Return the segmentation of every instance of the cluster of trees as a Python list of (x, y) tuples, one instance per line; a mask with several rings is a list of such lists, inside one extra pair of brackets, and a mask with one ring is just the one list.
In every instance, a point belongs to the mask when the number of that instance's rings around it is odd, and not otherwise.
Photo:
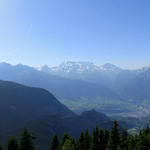
[[(28, 130), (27, 128), (24, 128), (23, 133), (22, 131), (21, 137), (19, 141), (15, 138), (17, 137), (10, 137), (7, 143), (7, 147), (6, 150), (34, 150), (34, 145), (33, 141), (34, 137), (32, 135)], [(3, 146), (0, 146), (0, 150), (3, 150), (2, 147)]]
[[(150, 128), (148, 127), (142, 130), (136, 135), (129, 135), (126, 129), (118, 130), (118, 125), (116, 121), (114, 121), (114, 123), (113, 127), (111, 131), (100, 129), (97, 127), (94, 128), (92, 134), (89, 134), (88, 130), (87, 129), (83, 132), (81, 132), (80, 137), (76, 139), (72, 137), (70, 137), (67, 133), (62, 136), (61, 140), (58, 139), (57, 135), (54, 135), (51, 142), (49, 150), (150, 150)], [(35, 150), (35, 148), (33, 142), (34, 137), (30, 134), (26, 128), (23, 131), (21, 138), (18, 142), (15, 137), (11, 137), (8, 141), (6, 150)], [(2, 148), (0, 145), (0, 150), (2, 150)]]
[(57, 135), (54, 135), (53, 139), (50, 146), (49, 150), (150, 150), (150, 129), (148, 126), (146, 129), (140, 130), (139, 134), (135, 135), (129, 135), (126, 129), (119, 130), (118, 127), (118, 125), (116, 121), (114, 121), (114, 123), (113, 127), (111, 131), (100, 129), (97, 127), (93, 129), (93, 133), (91, 134), (88, 133), (88, 130), (85, 130), (85, 132), (81, 132), (81, 133), (78, 139), (74, 139), (74, 138), (68, 136), (68, 134), (65, 134), (59, 142)]

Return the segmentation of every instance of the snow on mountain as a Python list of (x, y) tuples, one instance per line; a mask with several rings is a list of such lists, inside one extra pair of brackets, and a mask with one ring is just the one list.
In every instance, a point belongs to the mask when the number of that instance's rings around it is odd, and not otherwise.
[(100, 67), (101, 70), (108, 72), (117, 72), (117, 73), (121, 71), (122, 70), (118, 67), (112, 64), (108, 63), (105, 64), (101, 66)]
[(99, 69), (99, 67), (90, 62), (74, 62), (68, 61), (70, 62), (63, 62), (60, 66), (56, 67), (52, 67), (52, 69), (51, 67), (52, 71), (57, 72), (64, 72), (68, 73), (75, 72), (81, 73), (87, 71), (98, 71)]
[(108, 73), (112, 72), (116, 72), (118, 73), (121, 69), (114, 65), (108, 63), (101, 66), (98, 66), (91, 62), (77, 62), (67, 61), (69, 62), (64, 62), (58, 66), (54, 67), (51, 67), (51, 68), (47, 66), (46, 65), (41, 68), (41, 70), (45, 72), (56, 73), (77, 73), (75, 74), (80, 73), (80, 74), (82, 73), (89, 72), (87, 73), (94, 72), (106, 72), (104, 73), (108, 72)]

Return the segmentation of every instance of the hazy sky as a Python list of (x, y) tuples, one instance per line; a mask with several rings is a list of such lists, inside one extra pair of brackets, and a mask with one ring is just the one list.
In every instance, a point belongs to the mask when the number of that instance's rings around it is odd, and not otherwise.
[(112, 63), (125, 68), (134, 68), (146, 65), (150, 65), (150, 0), (0, 0), (0, 62), (5, 61), (14, 64), (20, 63), (29, 65), (38, 66), (46, 64), (53, 66), (65, 61), (71, 60), (74, 61), (91, 61), (97, 64)]

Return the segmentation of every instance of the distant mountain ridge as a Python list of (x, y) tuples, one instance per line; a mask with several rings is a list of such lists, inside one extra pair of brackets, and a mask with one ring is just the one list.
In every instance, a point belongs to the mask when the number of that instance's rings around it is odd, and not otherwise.
[(101, 84), (94, 83), (90, 83), (86, 81), (84, 81), (80, 79), (69, 79), (65, 77), (60, 77), (60, 76), (47, 73), (43, 72), (31, 67), (22, 65), (17, 65), (13, 66), (8, 64), (2, 63), (4, 64), (0, 64), (0, 79), (2, 80), (6, 80), (15, 82), (29, 86), (44, 88), (54, 94), (60, 100), (67, 100), (71, 102), (72, 101), (79, 101), (83, 99), (86, 99), (86, 101), (92, 101), (92, 99), (98, 99), (101, 101), (104, 99), (111, 99), (115, 100), (116, 99), (120, 99), (120, 97), (112, 90), (108, 88)]
[(27, 66), (21, 65), (22, 64), (13, 66), (9, 64), (4, 63), (0, 63), (0, 80), (6, 80), (11, 81), (30, 86), (43, 88), (51, 92), (64, 104), (74, 111), (79, 112), (86, 110), (92, 109), (96, 109), (97, 111), (101, 111), (108, 114), (118, 113), (118, 112), (122, 115), (134, 110), (133, 114), (141, 113), (141, 115), (146, 113), (150, 113), (148, 106), (150, 106), (150, 86), (149, 88), (150, 82), (149, 80), (150, 76), (150, 67), (145, 67), (140, 69), (134, 70), (125, 70), (111, 64), (106, 64), (102, 66), (97, 66), (92, 63), (88, 62), (66, 62), (61, 65), (57, 67), (50, 67), (46, 66), (39, 70), (35, 68)]
[(104, 72), (102, 71), (109, 72), (113, 72), (122, 70), (118, 67), (112, 64), (108, 63), (101, 66), (98, 66), (91, 62), (74, 62), (70, 61), (68, 62), (64, 62), (58, 66), (54, 67), (50, 67), (46, 65), (41, 67), (40, 70), (45, 71), (51, 73), (76, 73), (74, 72), (78, 73), (89, 72), (87, 71), (94, 72)]
[(93, 71), (104, 72), (102, 71), (109, 72), (119, 72), (123, 70), (133, 71), (138, 72), (142, 72), (147, 70), (150, 69), (150, 65), (148, 66), (137, 69), (132, 69), (134, 70), (128, 69), (123, 69), (117, 66), (110, 63), (107, 63), (103, 65), (95, 65), (94, 63), (86, 61), (72, 62), (74, 61), (66, 61), (57, 66), (51, 67), (50, 67), (47, 65), (45, 65), (39, 68), (39, 70), (45, 71), (53, 73), (62, 72), (66, 73), (73, 72), (78, 72)]
[(65, 77), (70, 79), (74, 79), (83, 80), (87, 82), (96, 83), (100, 84), (104, 86), (110, 86), (108, 85), (112, 84), (112, 79), (113, 79), (123, 70), (118, 67), (112, 64), (108, 63), (101, 66), (98, 66), (91, 62), (76, 62), (68, 61), (70, 62), (65, 62), (59, 65), (60, 66), (53, 67), (49, 67), (46, 65), (40, 68), (41, 71), (55, 75), (62, 76), (60, 77)]
[[(138, 82), (140, 87), (140, 85), (139, 80), (144, 83), (145, 81), (149, 82), (150, 74), (150, 66), (144, 67), (139, 69), (133, 70), (122, 69), (112, 64), (108, 63), (105, 64), (101, 66), (94, 65), (93, 63), (89, 62), (66, 62), (56, 67), (51, 67), (51, 68), (47, 66), (47, 72), (53, 74), (69, 78), (74, 79), (79, 79), (90, 82), (95, 83), (99, 83), (115, 91), (121, 95), (125, 96), (125, 98), (130, 97), (130, 93), (132, 95), (131, 98), (133, 98), (133, 95), (128, 91), (132, 91), (133, 93), (134, 87), (135, 86), (139, 87), (138, 86), (138, 84), (136, 85), (132, 85), (130, 84), (135, 84)], [(145, 88), (148, 87), (145, 82), (145, 84), (142, 86), (146, 86), (143, 88), (146, 90)], [(45, 72), (44, 67), (41, 67), (41, 70)], [(132, 89), (129, 87), (133, 87), (133, 91)], [(140, 91), (136, 92), (139, 93)], [(143, 97), (144, 99), (144, 94)]]
[[(150, 113), (149, 109), (150, 109), (150, 79), (150, 66), (144, 67), (139, 69), (133, 70), (122, 69), (112, 64), (107, 63), (101, 66), (97, 66), (92, 63), (82, 62), (67, 62), (57, 67), (47, 68), (47, 72), (49, 69), (49, 73), (61, 76), (72, 79), (78, 79), (83, 80), (88, 82), (100, 84), (112, 90), (113, 91), (122, 98), (122, 104), (120, 105), (123, 105), (117, 107), (121, 107), (120, 112), (122, 109), (122, 107), (126, 107), (125, 111), (125, 113), (128, 109), (127, 105), (130, 106), (134, 106), (129, 109), (133, 110), (137, 110), (137, 115), (139, 111), (148, 114)], [(127, 104), (123, 104), (123, 102), (127, 103)], [(82, 67), (82, 66), (86, 66), (87, 67)], [(82, 71), (79, 69), (82, 68)], [(117, 105), (116, 107), (113, 107), (116, 109)], [(112, 110), (112, 112), (114, 111), (116, 110)]]

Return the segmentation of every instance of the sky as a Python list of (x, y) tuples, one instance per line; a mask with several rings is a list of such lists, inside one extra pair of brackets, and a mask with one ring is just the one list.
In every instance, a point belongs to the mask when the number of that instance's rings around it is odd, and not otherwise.
[(21, 63), (27, 65), (39, 67), (46, 64), (50, 66), (54, 66), (59, 64), (64, 61), (91, 61), (98, 65), (101, 65), (107, 63), (111, 63), (119, 66), (123, 68), (127, 68), (132, 69), (150, 65), (150, 1), (148, 0), (0, 0), (0, 62), (7, 62), (13, 64)]

